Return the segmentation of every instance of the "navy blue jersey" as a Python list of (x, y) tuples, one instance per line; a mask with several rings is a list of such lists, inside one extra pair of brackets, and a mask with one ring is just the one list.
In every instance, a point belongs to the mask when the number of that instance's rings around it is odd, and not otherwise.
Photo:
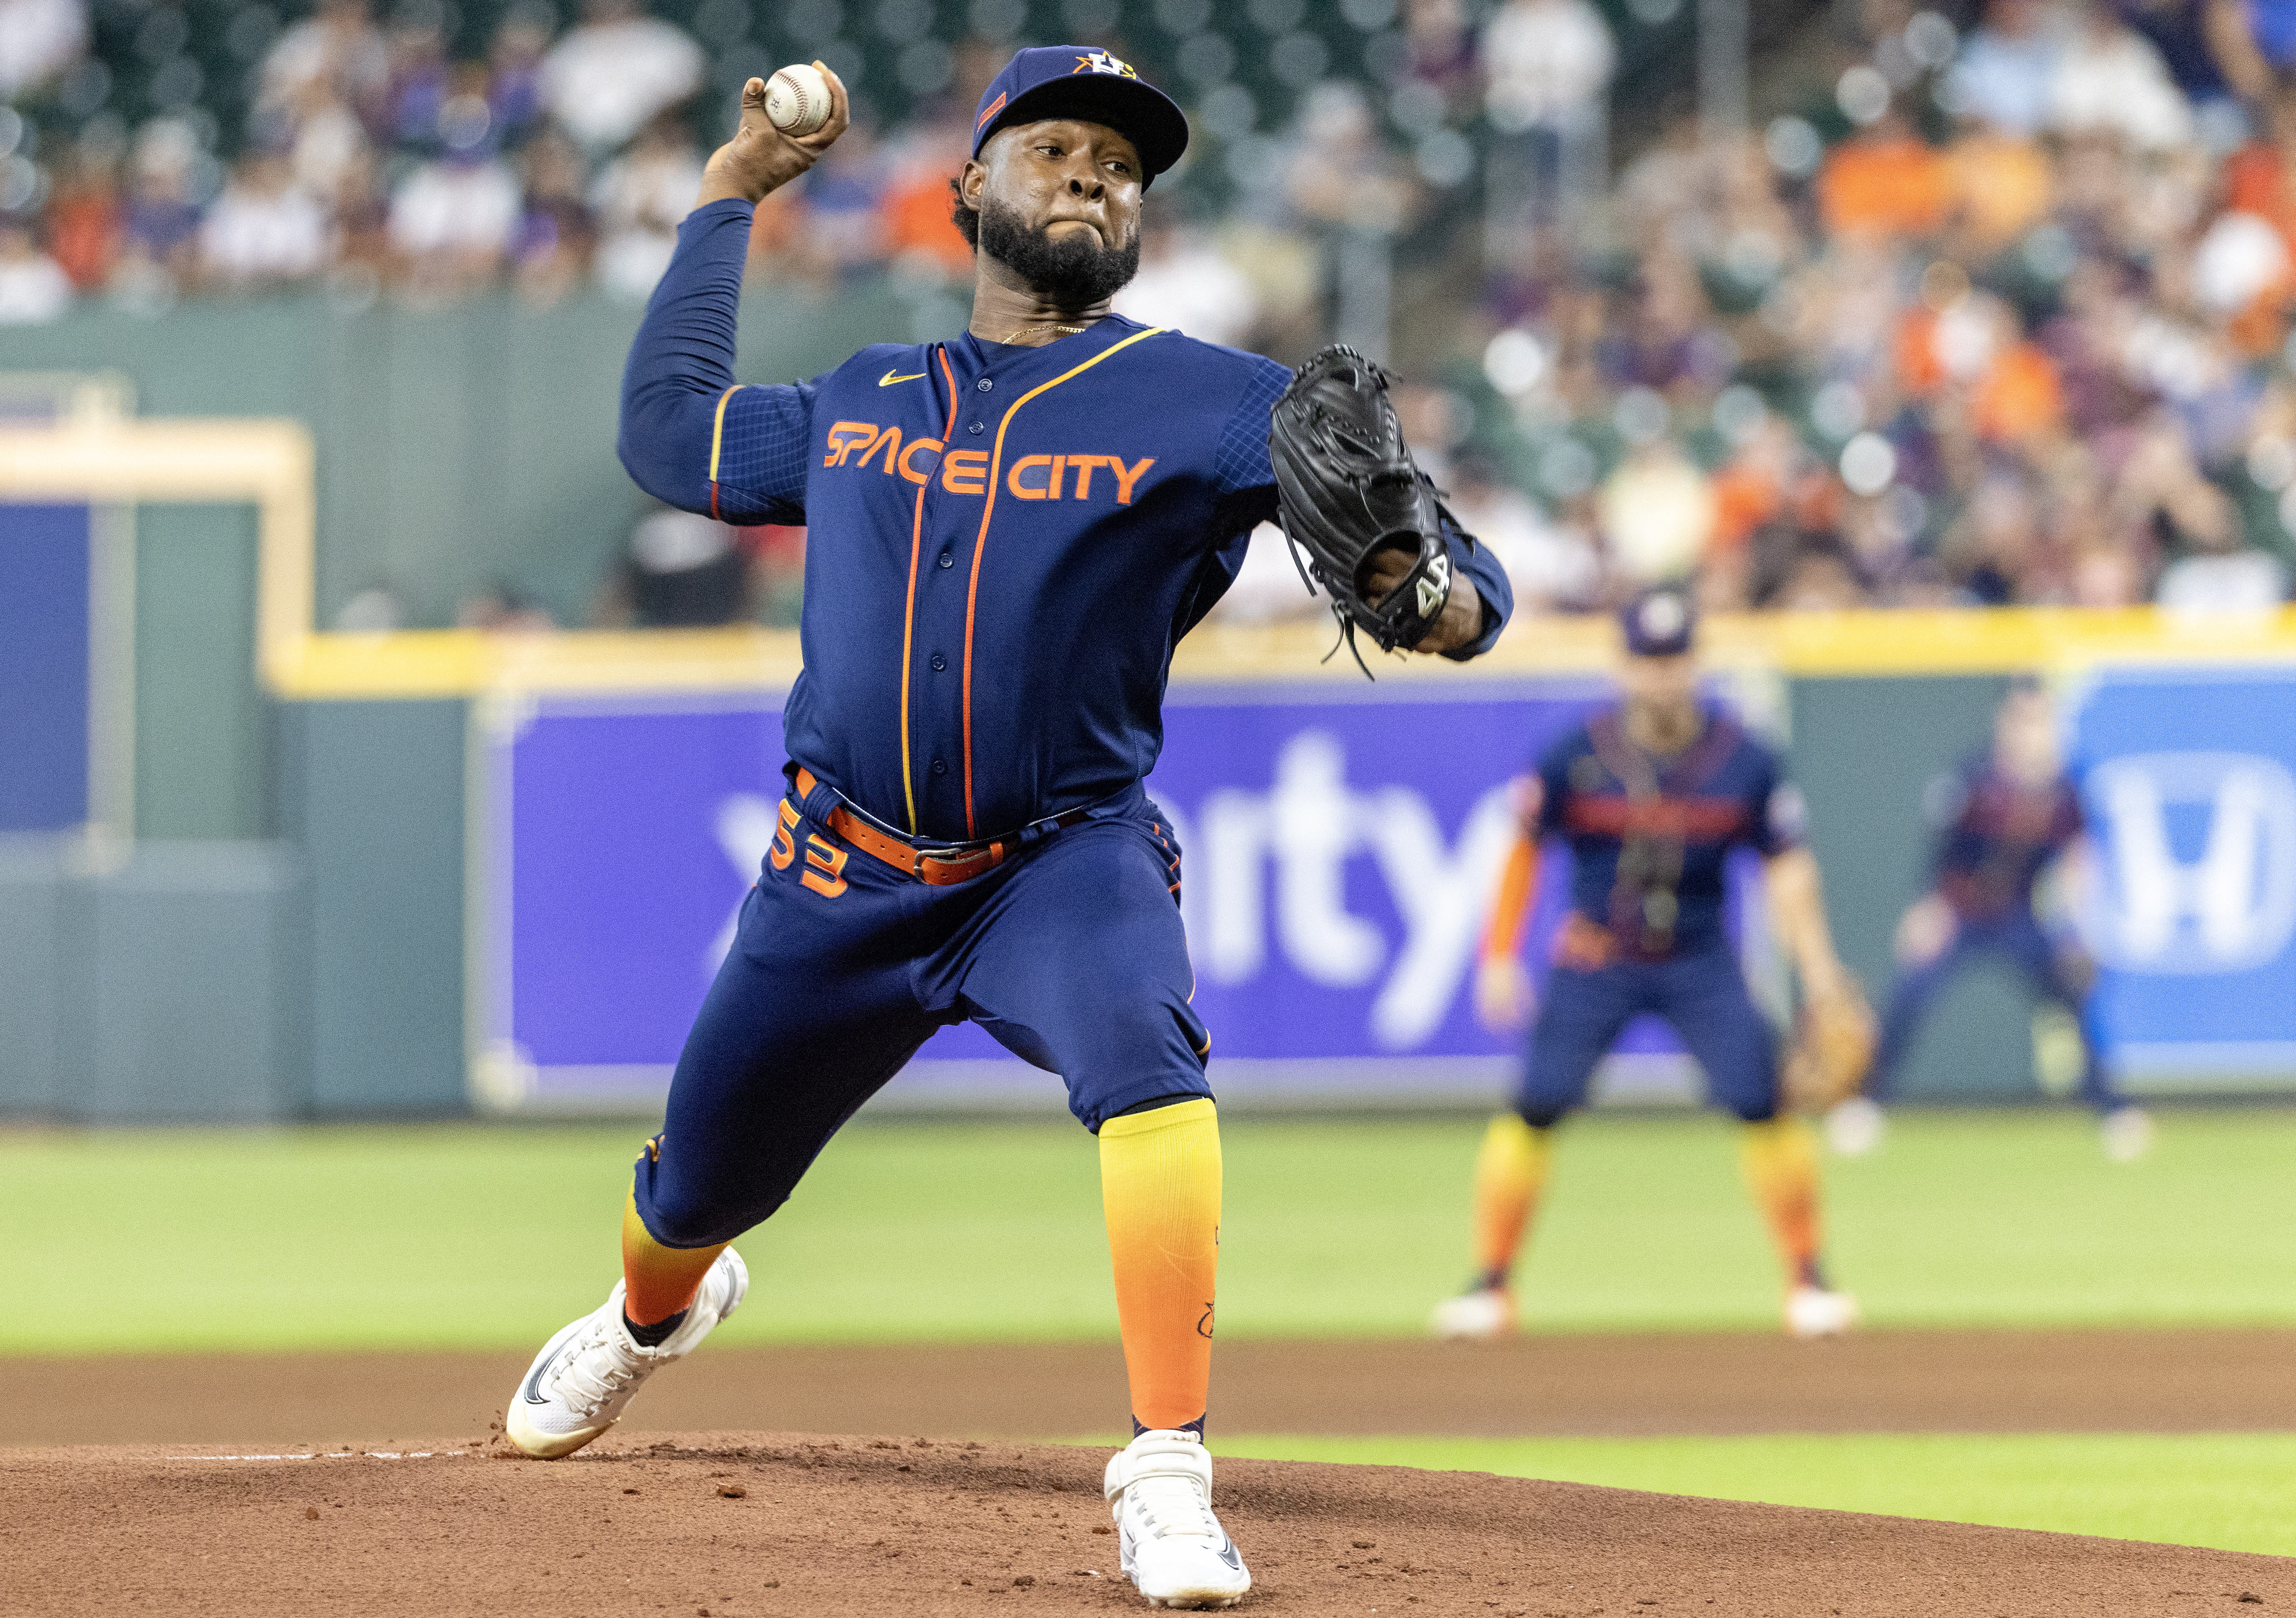
[(1939, 835), (1934, 864), (1936, 887), (1963, 916), (1979, 920), (2031, 911), (2034, 886), (2044, 869), (2084, 832), (2084, 817), (2079, 793), (2070, 778), (2062, 774), (2038, 786), (2023, 784), (1998, 770), (1988, 751), (1968, 757), (1955, 772), (1932, 784), (1927, 806)]
[[(712, 203), (691, 214), (634, 347), (624, 385), (621, 457), (640, 486), (673, 505), (734, 522), (808, 525), (802, 673), (784, 710), (789, 754), (876, 817), (914, 834), (953, 841), (992, 836), (1112, 796), (1146, 776), (1161, 749), (1161, 696), (1175, 645), (1233, 583), (1252, 528), (1276, 509), (1267, 447), (1271, 406), (1291, 377), (1276, 362), (1112, 316), (1044, 348), (1006, 346), (964, 335), (945, 343), (874, 346), (803, 385), (736, 386), (732, 373), (735, 310), (752, 209), (740, 201)], [(1484, 598), (1485, 634), (1456, 659), (1488, 649), (1513, 604), (1505, 575), (1488, 552), (1454, 544), (1453, 566)]]
[(1800, 792), (1784, 779), (1779, 760), (1726, 712), (1710, 708), (1699, 739), (1677, 756), (1660, 759), (1628, 742), (1620, 709), (1603, 710), (1561, 738), (1539, 761), (1534, 830), (1565, 839), (1573, 854), (1572, 901), (1576, 914), (1603, 931), (1610, 946), (1625, 957), (1647, 959), (1722, 945), (1726, 854), (1742, 844), (1769, 857), (1799, 844), (1806, 818)]

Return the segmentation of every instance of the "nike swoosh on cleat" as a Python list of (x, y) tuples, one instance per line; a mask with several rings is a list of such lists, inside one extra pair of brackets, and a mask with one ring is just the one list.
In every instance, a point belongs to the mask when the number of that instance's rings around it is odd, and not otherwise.
[(881, 378), (878, 384), (881, 388), (912, 380), (922, 379), (927, 374), (922, 373), (902, 375), (897, 375), (889, 368), (888, 372)]
[(537, 1405), (546, 1404), (549, 1400), (538, 1391), (544, 1376), (562, 1355), (555, 1352), (544, 1358), (535, 1367), (527, 1382), (523, 1395), (526, 1402)]
[(1218, 1553), (1220, 1560), (1237, 1572), (1242, 1572), (1242, 1565), (1240, 1556), (1234, 1548), (1232, 1541), (1224, 1538), (1222, 1545)]

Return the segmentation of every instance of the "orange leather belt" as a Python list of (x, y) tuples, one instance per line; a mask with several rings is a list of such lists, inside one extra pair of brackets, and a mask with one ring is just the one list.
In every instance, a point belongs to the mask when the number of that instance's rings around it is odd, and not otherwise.
[(1552, 950), (1553, 964), (1571, 971), (1590, 972), (1608, 967), (1620, 959), (1622, 952), (1614, 932), (1573, 908), (1555, 934)]
[[(827, 828), (838, 837), (876, 859), (928, 885), (954, 885), (994, 869), (1026, 844), (1020, 834), (928, 850), (916, 849), (898, 836), (881, 830), (840, 802), (826, 817)], [(819, 784), (809, 771), (800, 766), (795, 777), (796, 793), (801, 803)], [(1083, 820), (1086, 810), (1075, 809), (1041, 824), (1048, 832)]]

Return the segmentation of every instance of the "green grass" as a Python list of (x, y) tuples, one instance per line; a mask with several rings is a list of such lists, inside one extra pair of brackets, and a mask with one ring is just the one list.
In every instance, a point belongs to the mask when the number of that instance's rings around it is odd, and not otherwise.
[(1467, 1470), (1701, 1496), (2097, 1535), (2286, 1556), (2296, 1555), (2296, 1434), (1789, 1435), (1762, 1437), (1493, 1440), (1250, 1436), (1218, 1440), (1221, 1455)]
[[(0, 1134), (0, 1352), (339, 1346), (528, 1346), (611, 1285), (619, 1204), (641, 1131), (633, 1128), (442, 1126), (254, 1132), (145, 1131)], [(2172, 1113), (2152, 1158), (2130, 1169), (2106, 1164), (2086, 1118), (2065, 1112), (1904, 1114), (1882, 1154), (1829, 1170), (1833, 1265), (1878, 1326), (2296, 1323), (2296, 1111)], [(1113, 1335), (1094, 1143), (1064, 1121), (857, 1124), (832, 1146), (784, 1212), (742, 1244), (758, 1285), (725, 1335), (734, 1341), (1040, 1339)], [(1476, 1120), (1231, 1121), (1220, 1318), (1225, 1335), (1410, 1334), (1467, 1269), (1464, 1211)], [(1535, 1324), (1556, 1330), (1771, 1327), (1777, 1285), (1772, 1258), (1739, 1184), (1730, 1125), (1708, 1116), (1592, 1118), (1572, 1125), (1522, 1282)]]

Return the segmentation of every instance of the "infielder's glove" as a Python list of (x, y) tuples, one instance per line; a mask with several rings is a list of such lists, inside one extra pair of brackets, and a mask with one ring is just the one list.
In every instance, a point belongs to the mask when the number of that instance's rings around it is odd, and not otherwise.
[[(1309, 588), (1324, 587), (1351, 651), (1358, 628), (1384, 650), (1414, 648), (1440, 618), (1454, 585), (1444, 526), (1457, 527), (1414, 461), (1387, 390), (1387, 372), (1346, 345), (1326, 347), (1300, 369), (1272, 409), (1269, 453), (1278, 489), (1280, 523)], [(1377, 604), (1367, 598), (1365, 581), (1374, 554), (1394, 546), (1416, 558), (1399, 585)]]
[(1791, 1109), (1809, 1114), (1821, 1114), (1859, 1092), (1872, 1063), (1877, 1043), (1877, 1022), (1869, 1003), (1854, 981), (1847, 981), (1841, 991), (1805, 1004), (1798, 1019), (1794, 1039), (1782, 1064), (1781, 1078), (1784, 1099)]

